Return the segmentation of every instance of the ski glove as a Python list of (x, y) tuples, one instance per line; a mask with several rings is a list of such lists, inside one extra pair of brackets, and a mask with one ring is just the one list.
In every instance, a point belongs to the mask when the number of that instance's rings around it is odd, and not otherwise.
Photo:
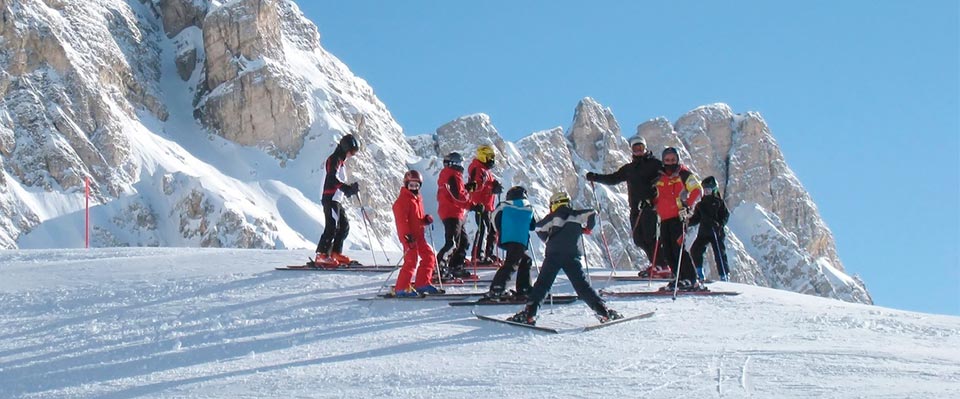
[(433, 223), (433, 219), (432, 216), (428, 214), (423, 217), (422, 221), (424, 225), (429, 225)]
[(472, 192), (476, 190), (476, 188), (477, 184), (474, 182), (472, 181), (465, 184), (465, 188), (468, 192)]
[(586, 180), (592, 182), (596, 181), (597, 179), (597, 174), (592, 172), (587, 172), (586, 175)]
[(681, 220), (685, 220), (692, 216), (693, 211), (689, 208), (685, 206), (679, 210), (679, 218), (680, 216)]
[(403, 238), (404, 238), (404, 241), (408, 244), (414, 244), (416, 241), (415, 237), (411, 234), (405, 234)]
[(341, 186), (341, 190), (347, 197), (351, 197), (355, 195), (359, 192), (359, 182), (355, 182), (351, 184), (345, 184)]
[(475, 212), (480, 212), (484, 210), (484, 209), (483, 205), (479, 204), (475, 204), (471, 206), (470, 211)]
[(583, 228), (582, 231), (582, 233), (586, 235), (590, 235), (592, 234), (592, 230), (588, 228)]
[(493, 182), (492, 189), (492, 193), (495, 194), (501, 194), (503, 191), (503, 187), (499, 181), (495, 180)]

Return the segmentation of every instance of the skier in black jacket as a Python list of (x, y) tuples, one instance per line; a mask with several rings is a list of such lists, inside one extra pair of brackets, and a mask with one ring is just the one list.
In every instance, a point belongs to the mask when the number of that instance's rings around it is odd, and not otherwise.
[(536, 224), (536, 232), (546, 245), (542, 268), (528, 298), (528, 301), (524, 309), (507, 320), (533, 325), (539, 308), (560, 270), (564, 271), (577, 294), (597, 315), (601, 322), (623, 318), (618, 312), (608, 308), (598, 294), (591, 286), (583, 269), (580, 241), (582, 234), (589, 234), (596, 222), (596, 213), (593, 209), (575, 210), (570, 207), (570, 197), (562, 191), (552, 195), (550, 199), (551, 212)]
[(659, 256), (660, 259), (654, 259), (655, 252), (658, 217), (653, 205), (653, 200), (656, 195), (655, 183), (658, 178), (662, 163), (652, 152), (647, 149), (646, 140), (638, 134), (629, 140), (633, 157), (632, 162), (625, 165), (612, 174), (600, 174), (589, 172), (585, 175), (588, 181), (611, 185), (627, 182), (628, 196), (628, 202), (630, 210), (630, 220), (634, 244), (644, 250), (652, 267), (654, 263), (666, 267), (665, 257)]
[(704, 193), (690, 221), (690, 226), (699, 224), (698, 234), (692, 245), (690, 252), (700, 280), (704, 279), (703, 270), (703, 257), (705, 253), (707, 243), (711, 244), (716, 264), (717, 272), (721, 281), (728, 281), (729, 271), (724, 241), (725, 237), (724, 229), (729, 217), (729, 213), (719, 191), (716, 179), (710, 175), (702, 183)]
[(344, 183), (346, 178), (344, 164), (347, 158), (356, 155), (360, 148), (360, 143), (352, 134), (348, 134), (341, 138), (338, 145), (325, 162), (325, 176), (321, 198), (325, 219), (325, 227), (318, 244), (314, 263), (320, 267), (332, 268), (341, 265), (348, 265), (353, 261), (342, 253), (343, 244), (349, 232), (349, 223), (340, 200), (345, 196), (349, 197), (357, 194), (359, 190), (359, 184), (355, 182), (351, 184)]

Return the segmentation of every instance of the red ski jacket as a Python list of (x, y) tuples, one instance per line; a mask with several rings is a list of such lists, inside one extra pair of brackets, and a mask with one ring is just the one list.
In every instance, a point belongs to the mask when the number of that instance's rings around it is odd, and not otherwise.
[(400, 191), (399, 195), (393, 206), (394, 215), (399, 236), (403, 240), (404, 235), (411, 234), (418, 240), (423, 240), (425, 229), (423, 219), (425, 215), (421, 196), (415, 195), (404, 186)]
[(683, 206), (683, 194), (686, 193), (686, 206), (693, 209), (702, 194), (702, 189), (698, 178), (684, 166), (682, 164), (675, 173), (669, 174), (663, 171), (660, 172), (660, 177), (656, 182), (657, 196), (654, 202), (657, 212), (661, 220), (666, 220), (679, 217), (679, 209)]
[(493, 210), (495, 197), (493, 193), (493, 187), (494, 177), (492, 173), (484, 164), (477, 159), (474, 159), (468, 169), (469, 181), (476, 184), (475, 190), (470, 193), (470, 199), (472, 203), (483, 205), (485, 210), (489, 212)]
[(455, 218), (459, 220), (464, 218), (465, 213), (472, 205), (468, 197), (469, 193), (465, 189), (463, 181), (462, 171), (451, 167), (444, 167), (441, 171), (438, 180), (438, 190), (437, 194), (438, 206), (438, 214), (441, 220)]

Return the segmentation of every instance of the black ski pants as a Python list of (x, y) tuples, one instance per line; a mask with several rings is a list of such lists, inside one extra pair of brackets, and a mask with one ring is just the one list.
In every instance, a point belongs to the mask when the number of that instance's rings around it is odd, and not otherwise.
[(526, 253), (526, 247), (522, 244), (514, 242), (511, 242), (501, 245), (506, 251), (504, 262), (497, 271), (491, 284), (490, 291), (501, 293), (506, 290), (506, 286), (516, 268), (517, 272), (516, 287), (516, 293), (523, 295), (528, 294), (531, 289), (530, 278), (530, 273), (532, 264), (532, 260)]
[(713, 253), (718, 275), (720, 277), (727, 276), (729, 272), (725, 246), (725, 234), (723, 228), (708, 226), (701, 224), (698, 230), (698, 234), (691, 247), (690, 252), (692, 258), (693, 264), (699, 267), (703, 265), (703, 259), (708, 242), (711, 246), (711, 249)]
[(580, 255), (572, 254), (568, 256), (548, 253), (545, 257), (540, 272), (528, 298), (528, 302), (526, 308), (530, 317), (534, 316), (551, 288), (560, 270), (564, 271), (571, 283), (580, 300), (584, 301), (592, 310), (599, 314), (607, 315), (606, 305), (599, 295), (591, 286), (583, 269), (582, 261)]
[[(448, 269), (457, 269), (464, 268), (466, 253), (469, 243), (466, 232), (464, 228), (464, 219), (448, 218), (442, 220), (445, 232), (445, 241), (443, 246), (438, 253), (438, 259), (443, 266)], [(452, 250), (448, 260), (447, 253)]]
[(675, 273), (679, 273), (680, 279), (685, 279), (693, 282), (697, 281), (697, 275), (692, 263), (691, 257), (685, 247), (681, 247), (681, 239), (684, 238), (684, 226), (679, 217), (661, 221), (660, 237), (661, 249), (664, 258), (673, 269)]
[(328, 254), (333, 253), (342, 253), (343, 243), (349, 232), (349, 222), (344, 212), (343, 207), (339, 202), (330, 200), (325, 200), (320, 202), (323, 208), (325, 220), (325, 227), (315, 252)]

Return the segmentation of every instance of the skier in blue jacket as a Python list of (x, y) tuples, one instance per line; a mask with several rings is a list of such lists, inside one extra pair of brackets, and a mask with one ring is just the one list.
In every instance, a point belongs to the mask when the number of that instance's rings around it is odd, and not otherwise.
[[(493, 212), (494, 230), (499, 238), (498, 246), (506, 251), (505, 260), (494, 276), (489, 292), (485, 294), (483, 300), (497, 301), (507, 299), (518, 300), (525, 300), (531, 288), (530, 279), (530, 271), (533, 261), (526, 253), (529, 243), (530, 233), (535, 227), (535, 220), (532, 207), (527, 200), (527, 192), (525, 188), (520, 186), (515, 186), (506, 191), (506, 201), (500, 203)], [(517, 271), (516, 290), (508, 294), (505, 287), (516, 267)]]
[(575, 210), (570, 207), (570, 199), (567, 193), (561, 191), (552, 195), (550, 199), (551, 212), (536, 224), (536, 231), (539, 237), (546, 242), (545, 254), (542, 268), (524, 309), (507, 320), (526, 324), (535, 325), (537, 311), (560, 270), (564, 271), (577, 294), (597, 315), (601, 322), (623, 318), (618, 312), (608, 308), (598, 294), (591, 286), (583, 269), (582, 260), (583, 255), (579, 242), (583, 234), (589, 234), (596, 223), (596, 211), (591, 209)]

